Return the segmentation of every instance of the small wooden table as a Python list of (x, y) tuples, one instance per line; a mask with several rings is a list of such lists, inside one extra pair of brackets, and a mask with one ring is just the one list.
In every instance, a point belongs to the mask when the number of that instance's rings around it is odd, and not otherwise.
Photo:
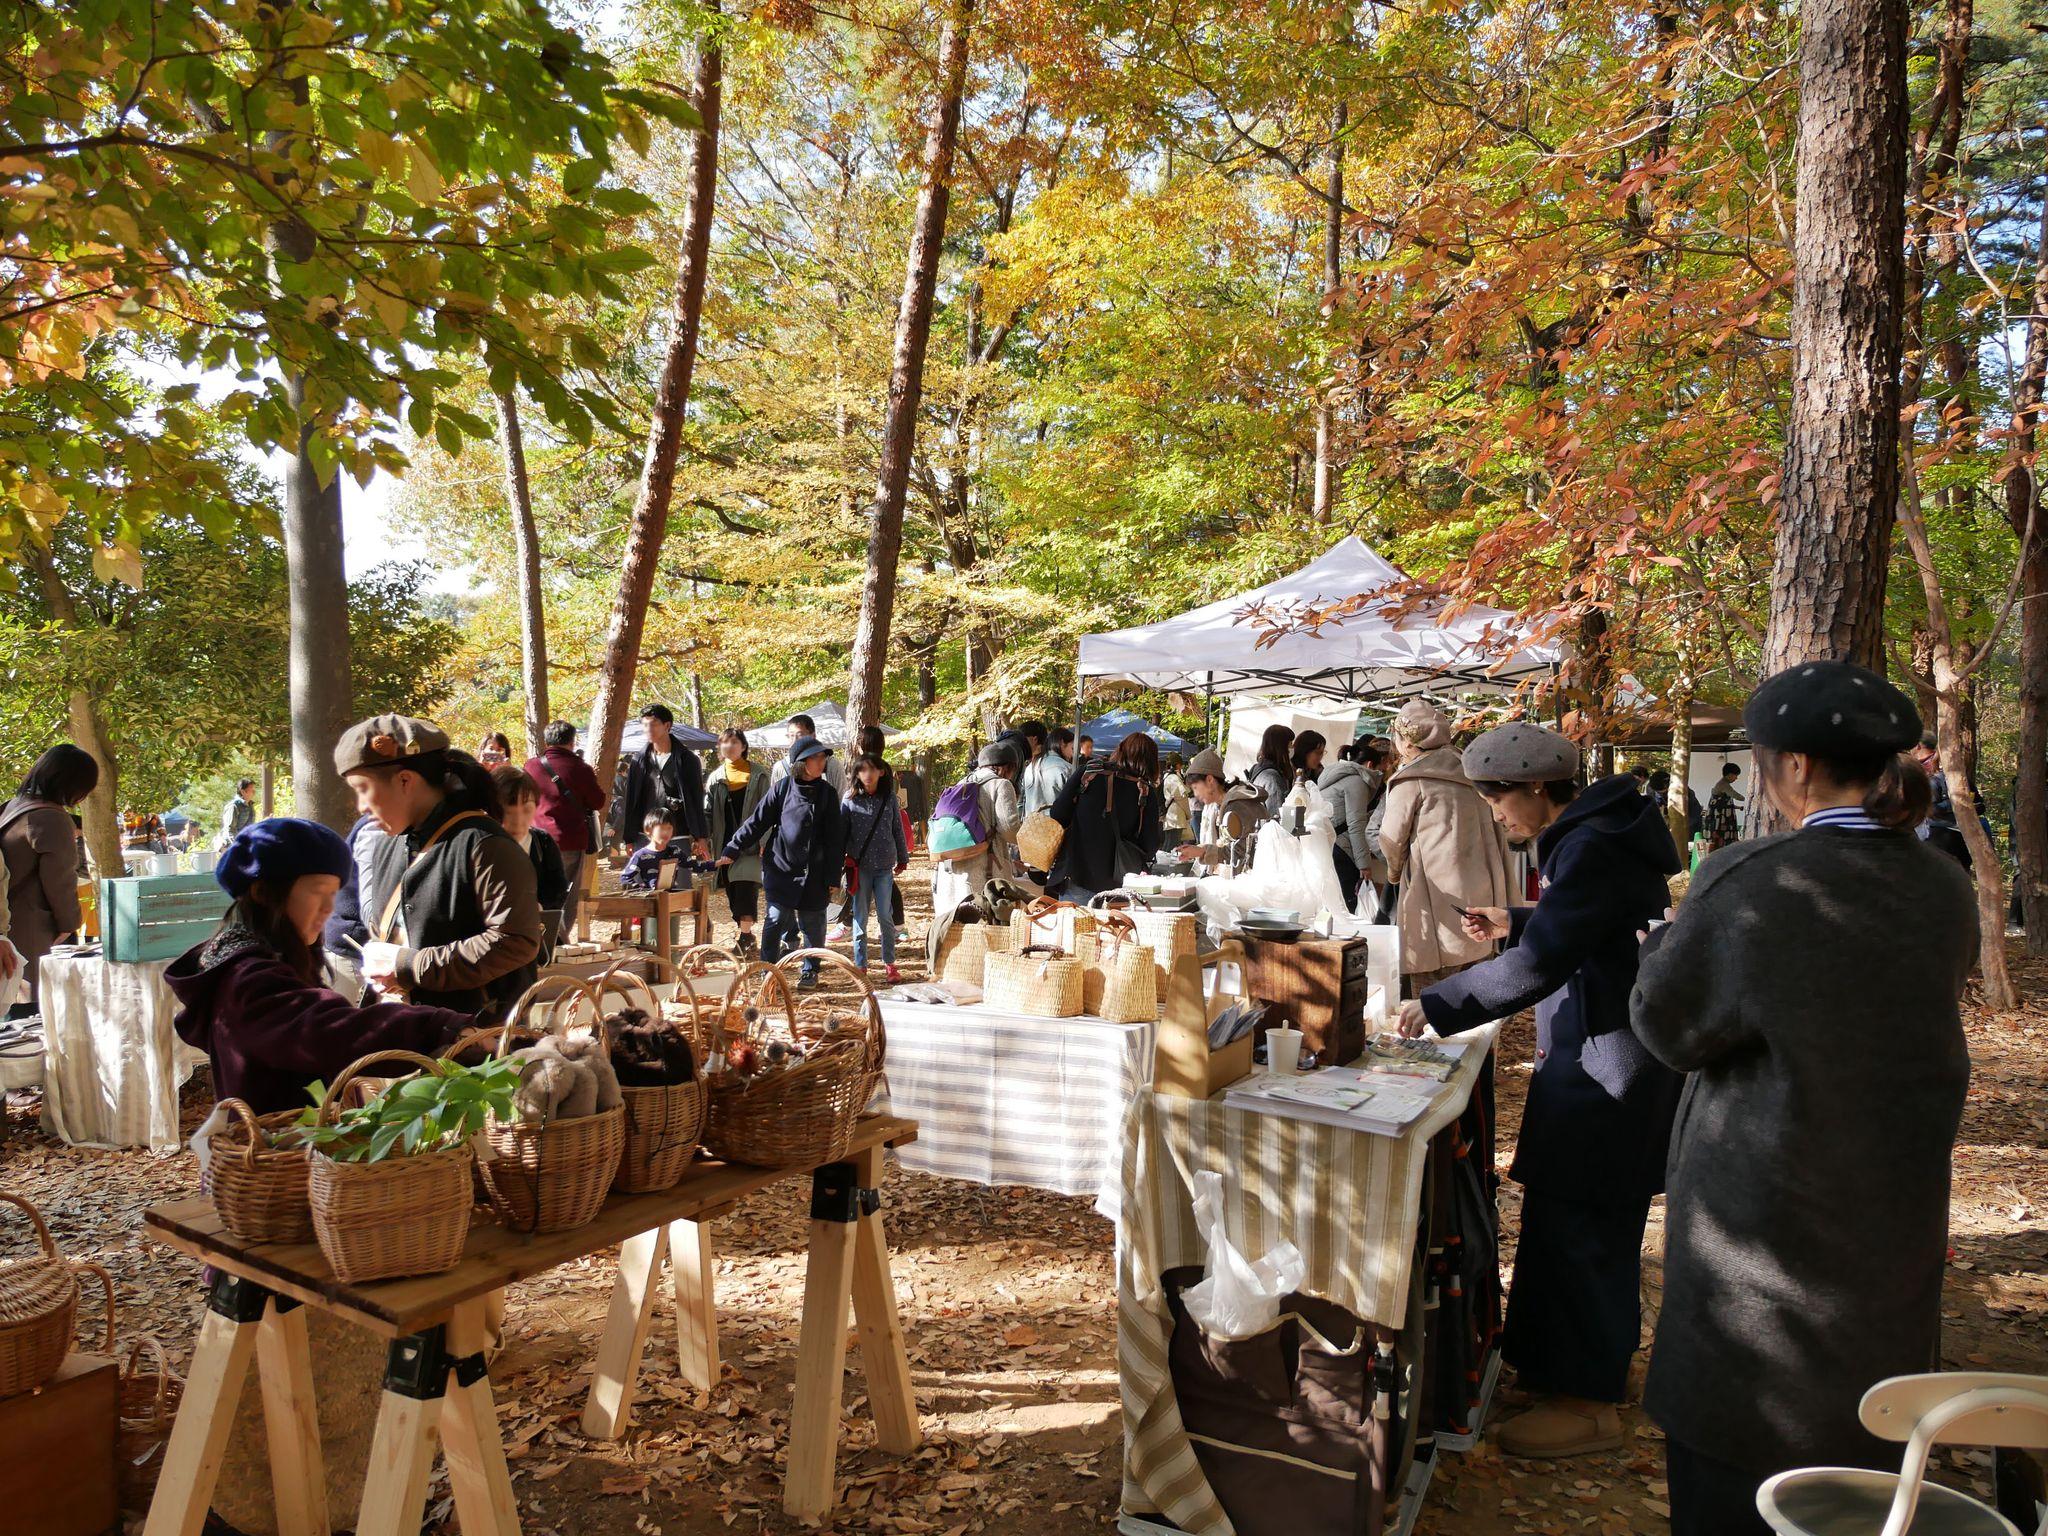
[(693, 919), (688, 946), (709, 944), (711, 934), (708, 898), (703, 891), (693, 888), (639, 893), (616, 892), (585, 897), (579, 905), (576, 920), (579, 941), (587, 942), (593, 920), (636, 921), (653, 931), (652, 943), (646, 946), (662, 961), (673, 962), (676, 941), (676, 922), (685, 915)]
[(143, 1214), (145, 1235), (211, 1265), (217, 1270), (144, 1536), (196, 1536), (204, 1524), (253, 1352), (259, 1369), (280, 1536), (327, 1536), (332, 1531), (303, 1306), (315, 1306), (392, 1341), (356, 1536), (417, 1536), (437, 1439), (465, 1536), (517, 1536), (518, 1516), (486, 1366), (487, 1310), (505, 1286), (618, 1244), (619, 1268), (583, 1425), (593, 1436), (615, 1437), (628, 1421), (662, 1258), (672, 1245), (684, 1371), (702, 1387), (718, 1376), (707, 1223), (759, 1189), (810, 1172), (812, 1221), (783, 1506), (794, 1517), (816, 1520), (832, 1509), (849, 1299), (853, 1307), (879, 1446), (898, 1455), (917, 1449), (921, 1435), (879, 1210), (884, 1148), (915, 1140), (916, 1123), (889, 1115), (863, 1119), (845, 1161), (807, 1170), (699, 1163), (670, 1192), (613, 1197), (592, 1223), (566, 1233), (525, 1236), (478, 1219), (459, 1265), (440, 1275), (349, 1285), (335, 1278), (316, 1244), (243, 1244), (224, 1234), (211, 1202), (203, 1197), (152, 1207)]

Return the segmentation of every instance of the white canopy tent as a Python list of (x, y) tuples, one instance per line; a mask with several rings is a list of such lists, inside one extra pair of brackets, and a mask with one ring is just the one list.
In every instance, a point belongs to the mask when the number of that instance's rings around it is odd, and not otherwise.
[[(817, 726), (816, 739), (826, 746), (843, 750), (854, 744), (857, 734), (849, 724), (841, 707), (829, 701), (823, 701), (797, 713), (809, 714)], [(750, 748), (774, 752), (787, 752), (795, 734), (785, 718), (773, 723), (748, 727), (746, 731)], [(884, 737), (898, 734), (894, 728), (883, 726)]]
[(1472, 605), (1450, 619), (1446, 604), (1425, 605), (1397, 620), (1370, 606), (1349, 617), (1285, 633), (1268, 646), (1259, 646), (1260, 628), (1239, 616), (1254, 603), (1281, 617), (1362, 595), (1385, 592), (1392, 598), (1406, 576), (1352, 535), (1304, 568), (1254, 589), (1152, 624), (1081, 638), (1078, 672), (1084, 688), (1089, 679), (1127, 682), (1140, 687), (1222, 696), (1310, 695), (1343, 700), (1401, 700), (1408, 697), (1512, 691), (1526, 680), (1553, 672), (1562, 658), (1558, 646), (1527, 641), (1506, 612)]

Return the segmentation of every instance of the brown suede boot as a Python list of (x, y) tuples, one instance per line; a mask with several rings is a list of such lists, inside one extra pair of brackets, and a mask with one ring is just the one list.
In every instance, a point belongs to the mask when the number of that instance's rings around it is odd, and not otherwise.
[(1495, 1443), (1504, 1455), (1526, 1458), (1563, 1458), (1615, 1450), (1621, 1446), (1623, 1438), (1618, 1410), (1614, 1404), (1561, 1396), (1548, 1398), (1501, 1424), (1495, 1432)]

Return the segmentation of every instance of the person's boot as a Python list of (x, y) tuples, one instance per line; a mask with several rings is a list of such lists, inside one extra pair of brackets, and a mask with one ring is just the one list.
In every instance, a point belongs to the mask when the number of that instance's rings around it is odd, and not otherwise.
[(758, 952), (758, 944), (754, 934), (750, 931), (744, 931), (739, 934), (734, 947), (734, 951), (737, 957), (744, 960), (751, 960)]
[(1499, 1425), (1494, 1434), (1496, 1446), (1505, 1455), (1523, 1458), (1562, 1458), (1619, 1450), (1623, 1440), (1617, 1405), (1564, 1396), (1548, 1397)]

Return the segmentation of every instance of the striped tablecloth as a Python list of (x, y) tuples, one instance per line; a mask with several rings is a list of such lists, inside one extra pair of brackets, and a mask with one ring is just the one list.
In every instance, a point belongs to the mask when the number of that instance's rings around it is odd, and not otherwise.
[(1430, 1140), (1462, 1112), (1484, 1070), (1498, 1025), (1467, 1032), (1462, 1063), (1429, 1113), (1399, 1136), (1382, 1136), (1227, 1107), (1221, 1102), (1142, 1092), (1132, 1102), (1123, 1137), (1122, 1220), (1119, 1232), (1119, 1373), (1125, 1431), (1123, 1510), (1136, 1516), (1164, 1512), (1180, 1529), (1203, 1536), (1232, 1536), (1233, 1528), (1202, 1475), (1180, 1417), (1167, 1364), (1172, 1319), (1160, 1277), (1173, 1267), (1204, 1264), (1207, 1255), (1192, 1212), (1192, 1178), (1202, 1169), (1222, 1173), (1231, 1241), (1254, 1261), (1283, 1239), (1295, 1243), (1307, 1270), (1299, 1288), (1391, 1329), (1403, 1325)]
[(881, 1004), (887, 1033), (886, 1088), (879, 1102), (891, 1112), (918, 1120), (919, 1138), (898, 1151), (905, 1168), (990, 1185), (1022, 1185), (1093, 1199), (1112, 1218), (1117, 1208), (1122, 1124), (1131, 1096), (1150, 1082), (1155, 1024), (1115, 1024), (1096, 1018), (1042, 1019), (993, 1011), (984, 1007), (885, 1002)]

